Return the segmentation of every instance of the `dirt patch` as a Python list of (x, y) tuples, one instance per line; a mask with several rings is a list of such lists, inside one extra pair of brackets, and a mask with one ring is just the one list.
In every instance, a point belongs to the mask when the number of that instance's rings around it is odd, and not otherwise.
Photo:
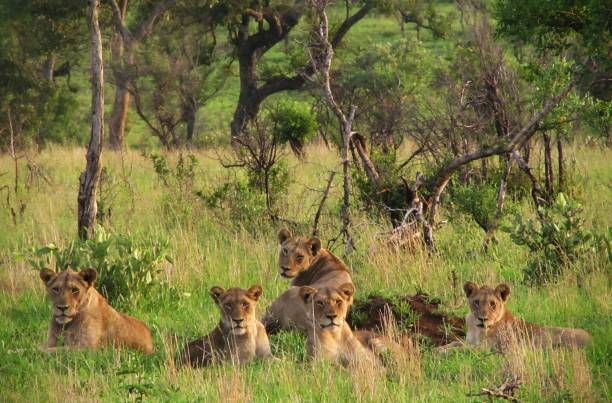
[(445, 314), (439, 310), (440, 302), (426, 294), (419, 293), (412, 296), (404, 295), (389, 297), (374, 295), (368, 296), (366, 300), (356, 300), (352, 307), (347, 320), (353, 329), (383, 331), (388, 320), (390, 311), (392, 319), (400, 330), (407, 333), (428, 338), (436, 346), (445, 345), (452, 341), (465, 337), (465, 319)]

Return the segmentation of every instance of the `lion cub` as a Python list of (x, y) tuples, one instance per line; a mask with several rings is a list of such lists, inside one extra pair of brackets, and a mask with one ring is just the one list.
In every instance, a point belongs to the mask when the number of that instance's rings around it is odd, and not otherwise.
[(350, 302), (355, 291), (353, 283), (345, 283), (337, 287), (326, 287), (318, 290), (308, 286), (299, 287), (299, 294), (306, 308), (307, 315), (312, 324), (307, 333), (307, 350), (310, 358), (320, 358), (345, 365), (363, 361), (375, 361), (375, 357), (371, 351), (366, 348), (354, 334), (345, 320)]
[[(466, 318), (467, 330), (467, 340), (468, 345), (490, 347), (503, 352), (513, 340), (523, 340), (537, 347), (554, 346), (583, 347), (591, 341), (591, 336), (585, 331), (580, 329), (553, 327), (546, 327), (526, 322), (516, 317), (507, 309), (506, 304), (510, 294), (510, 287), (506, 284), (500, 284), (494, 289), (487, 286), (480, 287), (471, 281), (464, 284), (464, 291), (467, 297), (470, 311)], [(454, 342), (440, 348), (443, 351), (463, 344), (460, 342)]]
[(40, 277), (45, 284), (53, 307), (53, 315), (49, 328), (46, 352), (58, 350), (57, 344), (58, 338), (62, 334), (65, 347), (74, 348), (91, 348), (96, 349), (100, 346), (110, 344), (132, 348), (140, 350), (148, 354), (153, 351), (153, 344), (150, 330), (144, 323), (129, 316), (116, 311), (108, 304), (106, 300), (94, 287), (94, 282), (97, 276), (97, 272), (91, 268), (84, 269), (79, 272), (69, 269), (58, 274), (49, 269), (45, 268), (40, 271)]
[(256, 285), (246, 290), (239, 288), (233, 288), (226, 290), (220, 287), (214, 287), (210, 290), (211, 296), (220, 309), (221, 315), (219, 324), (211, 333), (204, 337), (188, 343), (180, 357), (181, 363), (196, 367), (205, 366), (220, 361), (230, 361), (238, 363), (243, 363), (251, 361), (257, 357), (264, 358), (272, 358), (268, 337), (264, 327), (261, 322), (256, 319), (255, 314), (256, 304), (263, 291), (261, 285)]

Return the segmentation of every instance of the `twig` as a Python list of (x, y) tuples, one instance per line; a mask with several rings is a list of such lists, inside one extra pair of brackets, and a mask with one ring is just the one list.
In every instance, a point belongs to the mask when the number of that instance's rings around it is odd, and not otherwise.
[(328, 179), (326, 187), (316, 213), (314, 219), (312, 232), (312, 236), (318, 235), (318, 225), (321, 213), (322, 213), (323, 207), (328, 197), (333, 179), (337, 171), (331, 171), (330, 175)]
[(514, 395), (522, 384), (520, 377), (516, 375), (513, 375), (506, 379), (503, 384), (495, 388), (481, 388), (481, 392), (470, 393), (466, 395), (469, 397), (486, 396), (499, 398), (512, 401), (519, 402), (518, 398), (514, 397)]

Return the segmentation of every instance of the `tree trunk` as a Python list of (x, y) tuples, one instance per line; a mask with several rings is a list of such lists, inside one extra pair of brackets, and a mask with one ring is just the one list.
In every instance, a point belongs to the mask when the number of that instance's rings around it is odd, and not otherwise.
[(117, 82), (114, 101), (109, 123), (109, 147), (114, 150), (119, 150), (123, 149), (125, 142), (125, 129), (129, 107), (130, 95), (127, 86), (127, 82), (123, 81), (121, 83)]
[[(298, 4), (286, 10), (281, 14), (272, 14), (264, 12), (263, 18), (268, 21), (268, 29), (262, 30), (263, 24), (256, 33), (249, 33), (249, 24), (251, 17), (247, 14), (242, 15), (242, 22), (235, 42), (238, 52), (238, 57), (240, 69), (240, 96), (230, 126), (230, 130), (232, 138), (240, 136), (242, 131), (248, 122), (256, 117), (263, 102), (266, 98), (279, 92), (301, 89), (314, 72), (310, 64), (296, 70), (296, 74), (292, 76), (279, 75), (271, 78), (261, 85), (257, 87), (257, 65), (262, 56), (277, 43), (283, 40), (298, 23), (305, 10), (303, 5)], [(357, 12), (347, 17), (337, 29), (330, 42), (334, 50), (353, 26), (367, 15), (374, 7), (374, 2), (367, 1)], [(232, 139), (232, 144), (236, 143)]]
[(52, 82), (54, 79), (55, 61), (56, 63), (55, 57), (53, 54), (49, 54), (44, 63), (42, 74), (44, 79), (50, 82)]
[[(115, 82), (115, 96), (109, 122), (109, 145), (112, 150), (120, 150), (124, 148), (125, 142), (125, 130), (129, 106), (130, 95), (128, 89), (128, 80), (125, 74), (126, 68), (133, 60), (128, 49), (125, 48), (126, 43), (121, 32), (117, 32), (112, 39), (110, 43), (111, 53), (115, 67), (113, 70), (113, 74)], [(124, 0), (120, 3), (117, 18), (124, 22), (127, 11), (128, 0)]]
[(197, 103), (190, 103), (187, 108), (185, 112), (186, 128), (186, 142), (188, 146), (193, 146), (193, 140), (196, 122), (197, 108)]
[(553, 186), (554, 182), (552, 160), (552, 156), (551, 143), (550, 136), (545, 132), (543, 136), (544, 150), (545, 177), (545, 186), (547, 194), (548, 199), (551, 200), (553, 196)]
[(91, 63), (92, 100), (91, 133), (86, 158), (86, 167), (80, 177), (79, 183), (78, 206), (78, 234), (81, 239), (87, 239), (92, 237), (97, 210), (97, 193), (101, 172), (101, 155), (104, 126), (104, 97), (103, 86), (104, 82), (102, 48), (102, 42), (98, 18), (99, 0), (89, 0), (89, 6), (87, 18), (90, 33), (91, 49)]
[(558, 190), (562, 193), (565, 189), (565, 164), (563, 148), (562, 136), (558, 133), (557, 138), (558, 164)]

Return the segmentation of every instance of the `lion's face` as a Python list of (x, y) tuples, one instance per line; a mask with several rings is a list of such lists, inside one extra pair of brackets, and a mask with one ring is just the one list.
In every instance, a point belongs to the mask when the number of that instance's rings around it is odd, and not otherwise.
[(66, 324), (72, 321), (78, 313), (80, 307), (86, 298), (89, 288), (92, 287), (97, 275), (96, 270), (89, 268), (76, 272), (71, 269), (66, 270), (58, 274), (51, 270), (46, 268), (41, 270), (40, 276), (46, 286), (48, 295), (52, 303), (53, 309), (53, 315), (56, 322), (60, 324)]
[(471, 312), (477, 321), (477, 326), (484, 328), (490, 327), (498, 322), (503, 318), (505, 311), (505, 304), (510, 294), (510, 287), (506, 284), (500, 284), (494, 289), (487, 286), (480, 287), (476, 284), (472, 282), (467, 282), (464, 286), (464, 290), (466, 294)]
[(263, 291), (261, 285), (255, 285), (247, 290), (239, 288), (233, 288), (226, 290), (221, 287), (214, 287), (210, 290), (212, 298), (219, 307), (221, 314), (221, 323), (223, 328), (230, 331), (236, 335), (242, 335), (246, 333), (248, 326), (256, 320), (255, 312), (257, 302)]
[(346, 283), (337, 288), (328, 287), (317, 290), (311, 287), (306, 286), (300, 287), (300, 296), (307, 306), (307, 312), (314, 315), (313, 320), (316, 326), (322, 331), (340, 331), (344, 323), (355, 289), (353, 283)]
[(321, 243), (319, 239), (315, 237), (308, 239), (300, 237), (292, 237), (291, 233), (285, 229), (281, 229), (278, 234), (278, 238), (280, 247), (279, 258), (279, 273), (282, 277), (290, 279), (295, 277), (301, 272), (306, 270), (310, 265), (321, 249)]

